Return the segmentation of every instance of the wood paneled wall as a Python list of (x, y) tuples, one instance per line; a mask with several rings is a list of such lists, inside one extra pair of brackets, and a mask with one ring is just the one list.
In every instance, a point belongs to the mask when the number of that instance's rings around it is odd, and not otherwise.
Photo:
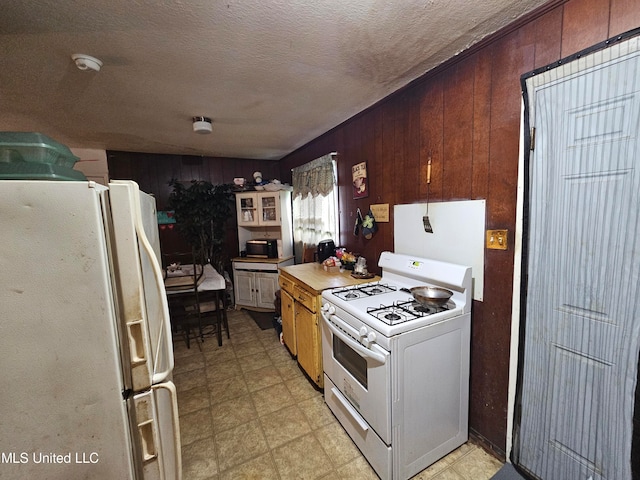
[(135, 179), (142, 190), (154, 193), (159, 210), (165, 209), (171, 189), (168, 184), (172, 178), (188, 183), (192, 180), (205, 180), (214, 184), (233, 183), (234, 178), (241, 177), (253, 182), (253, 175), (254, 171), (260, 171), (265, 179), (279, 178), (280, 170), (278, 161), (212, 157), (205, 157), (181, 155), (161, 155), (155, 154), (109, 151), (107, 157), (110, 179)]
[[(168, 184), (172, 178), (188, 183), (192, 180), (204, 180), (216, 184), (232, 183), (237, 176), (252, 181), (254, 171), (260, 171), (265, 179), (279, 178), (279, 162), (268, 160), (238, 159), (229, 158), (150, 154), (109, 151), (107, 157), (110, 179), (134, 179), (143, 191), (154, 194), (158, 210), (168, 209), (168, 199), (172, 189)], [(189, 248), (176, 229), (161, 229), (160, 234), (162, 252), (172, 252), (189, 251)], [(229, 220), (225, 242), (231, 256), (238, 256), (237, 220), (233, 218)]]
[[(470, 429), (500, 456), (504, 456), (507, 430), (507, 403), (514, 255), (514, 246), (521, 104), (520, 76), (614, 36), (640, 26), (640, 4), (635, 0), (570, 0), (552, 2), (527, 18), (495, 35), (470, 51), (456, 57), (422, 78), (285, 157), (280, 161), (282, 181), (291, 182), (290, 169), (330, 152), (337, 151), (341, 232), (338, 243), (364, 255), (369, 266), (375, 266), (381, 251), (393, 249), (394, 222), (379, 224), (379, 230), (371, 240), (352, 236), (355, 210), (359, 207), (363, 212), (373, 203), (403, 204), (424, 202), (426, 198), (426, 161), (431, 154), (433, 163), (430, 200), (486, 199), (487, 209), (486, 229), (509, 229), (508, 251), (485, 250), (484, 301), (473, 304), (470, 418)], [(368, 198), (353, 200), (351, 190), (351, 165), (367, 161), (370, 193)]]

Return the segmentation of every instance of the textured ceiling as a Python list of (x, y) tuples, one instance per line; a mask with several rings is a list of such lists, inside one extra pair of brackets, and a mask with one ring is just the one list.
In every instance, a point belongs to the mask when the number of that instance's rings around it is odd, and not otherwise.
[[(278, 159), (339, 124), (548, 0), (404, 0), (396, 2), (385, 0), (285, 0), (255, 1), (229, 0), (48, 0), (30, 1), (0, 0), (0, 131), (39, 131), (69, 146), (114, 150), (250, 158)], [(77, 52), (97, 57), (105, 63), (100, 72), (78, 71), (70, 56)], [(191, 118), (200, 114), (213, 119), (213, 134), (193, 134)]]

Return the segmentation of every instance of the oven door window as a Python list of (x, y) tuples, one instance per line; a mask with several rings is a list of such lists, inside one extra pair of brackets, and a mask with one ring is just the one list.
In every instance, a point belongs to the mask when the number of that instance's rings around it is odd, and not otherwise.
[(367, 364), (366, 360), (339, 338), (333, 335), (333, 356), (340, 364), (344, 368), (366, 389), (368, 387), (367, 368)]

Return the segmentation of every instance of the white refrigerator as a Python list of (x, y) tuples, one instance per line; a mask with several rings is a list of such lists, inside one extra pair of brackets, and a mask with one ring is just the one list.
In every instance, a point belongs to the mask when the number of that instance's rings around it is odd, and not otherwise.
[(175, 385), (172, 381), (173, 357), (171, 331), (161, 268), (155, 198), (140, 191), (135, 181), (115, 181), (108, 188), (92, 182), (1, 180), (0, 191), (0, 479), (181, 479), (180, 439)]

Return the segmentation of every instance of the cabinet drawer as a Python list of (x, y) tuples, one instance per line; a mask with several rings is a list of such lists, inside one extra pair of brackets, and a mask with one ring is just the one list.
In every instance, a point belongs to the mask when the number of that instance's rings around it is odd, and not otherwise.
[(295, 301), (299, 302), (303, 305), (310, 311), (313, 313), (316, 313), (316, 296), (298, 286), (295, 286), (294, 297)]
[(282, 275), (279, 275), (279, 285), (281, 289), (286, 291), (293, 295), (295, 294), (294, 286), (295, 286), (294, 282), (290, 280)]

